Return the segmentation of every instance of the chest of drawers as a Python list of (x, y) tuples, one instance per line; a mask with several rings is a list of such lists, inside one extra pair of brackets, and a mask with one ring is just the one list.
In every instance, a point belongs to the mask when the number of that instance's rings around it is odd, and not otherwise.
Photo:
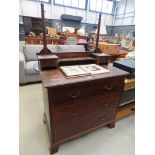
[(65, 78), (61, 71), (57, 69), (48, 71), (42, 71), (40, 72), (43, 84), (43, 88), (44, 110), (45, 118), (48, 128), (50, 139), (50, 145), (51, 153), (57, 152), (60, 144), (64, 142), (81, 136), (95, 130), (100, 127), (107, 125), (112, 129), (115, 125), (115, 121), (117, 109), (119, 104), (121, 95), (124, 87), (124, 80), (127, 73), (111, 66), (107, 68), (111, 71), (105, 74), (101, 74), (90, 76), (81, 77), (68, 79)]

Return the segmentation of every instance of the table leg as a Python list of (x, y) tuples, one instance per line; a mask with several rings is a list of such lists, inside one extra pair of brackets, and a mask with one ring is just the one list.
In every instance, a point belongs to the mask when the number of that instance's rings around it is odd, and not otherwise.
[(56, 146), (51, 146), (50, 150), (50, 154), (54, 154), (54, 153), (58, 152), (59, 146), (60, 145), (54, 145)]
[(115, 126), (115, 122), (115, 121), (108, 124), (109, 128), (114, 128)]

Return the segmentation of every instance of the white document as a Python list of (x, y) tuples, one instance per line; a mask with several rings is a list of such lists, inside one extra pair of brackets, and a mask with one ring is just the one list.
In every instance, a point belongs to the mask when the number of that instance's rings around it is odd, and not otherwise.
[(90, 64), (88, 65), (80, 65), (80, 69), (81, 68), (87, 72), (91, 74), (97, 74), (110, 72), (110, 71), (98, 65), (94, 64)]
[(87, 75), (90, 74), (85, 71), (86, 70), (81, 69), (79, 65), (74, 65), (76, 66), (64, 66), (59, 68), (66, 74), (66, 76), (70, 77), (77, 76)]
[(110, 72), (109, 70), (102, 67), (98, 65), (94, 64), (90, 64), (86, 65), (81, 65), (67, 66), (63, 66), (59, 68), (64, 72), (67, 77), (72, 77), (83, 76), (97, 74), (106, 73)]

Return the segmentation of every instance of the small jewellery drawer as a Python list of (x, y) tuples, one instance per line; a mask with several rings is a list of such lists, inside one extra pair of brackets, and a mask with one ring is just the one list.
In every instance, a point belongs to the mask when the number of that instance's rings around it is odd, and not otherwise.
[(109, 95), (115, 92), (120, 92), (122, 87), (122, 83), (124, 83), (119, 79), (103, 79), (105, 80), (101, 81), (94, 83), (95, 82), (90, 83), (90, 82), (86, 84), (81, 84), (74, 86), (68, 86), (58, 89), (53, 89), (51, 93), (53, 94), (52, 99), (54, 106), (57, 106), (61, 104), (77, 102), (78, 101), (95, 96), (102, 95)]
[(42, 59), (44, 60), (39, 60), (41, 68), (43, 69), (46, 68), (52, 68), (57, 66), (57, 59)]
[(60, 142), (64, 140), (71, 139), (73, 135), (74, 136), (79, 135), (79, 133), (82, 133), (87, 132), (94, 128), (98, 126), (101, 126), (106, 124), (114, 120), (116, 118), (112, 115), (110, 114), (114, 111), (109, 110), (109, 111), (102, 112), (104, 111), (99, 111), (89, 114), (86, 116), (80, 117), (82, 118), (75, 120), (77, 121), (72, 120), (62, 124), (62, 125), (55, 127), (54, 132), (55, 132), (54, 136), (55, 134), (54, 140), (58, 142)]
[[(70, 120), (80, 117), (84, 115), (87, 115), (88, 113), (92, 113), (98, 110), (104, 111), (108, 111), (110, 108), (111, 110), (113, 109), (115, 110), (117, 107), (119, 99), (119, 97), (117, 94), (112, 96), (112, 95), (104, 97), (105, 96), (101, 96), (93, 98), (88, 101), (87, 100), (76, 104), (73, 104), (67, 105), (63, 107), (57, 108), (53, 110), (53, 115), (54, 119), (53, 120), (55, 125), (59, 125), (57, 124)], [(115, 111), (113, 111), (114, 112), (115, 114)]]
[(41, 60), (40, 62), (42, 66), (45, 66), (48, 67), (46, 66), (50, 67), (52, 65), (52, 61), (49, 59), (45, 59), (47, 60)]

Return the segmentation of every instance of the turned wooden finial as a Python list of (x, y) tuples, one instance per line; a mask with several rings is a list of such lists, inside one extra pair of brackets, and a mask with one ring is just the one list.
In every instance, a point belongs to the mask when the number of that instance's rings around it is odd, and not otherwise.
[(51, 54), (52, 52), (47, 48), (46, 35), (46, 24), (44, 14), (44, 5), (45, 4), (41, 3), (41, 21), (43, 36), (43, 48), (40, 52), (40, 54), (44, 54), (42, 55), (47, 54)]
[(99, 15), (98, 27), (97, 32), (96, 45), (96, 47), (94, 51), (92, 52), (97, 53), (102, 53), (102, 51), (98, 48), (99, 36), (100, 32), (101, 18), (101, 12)]

